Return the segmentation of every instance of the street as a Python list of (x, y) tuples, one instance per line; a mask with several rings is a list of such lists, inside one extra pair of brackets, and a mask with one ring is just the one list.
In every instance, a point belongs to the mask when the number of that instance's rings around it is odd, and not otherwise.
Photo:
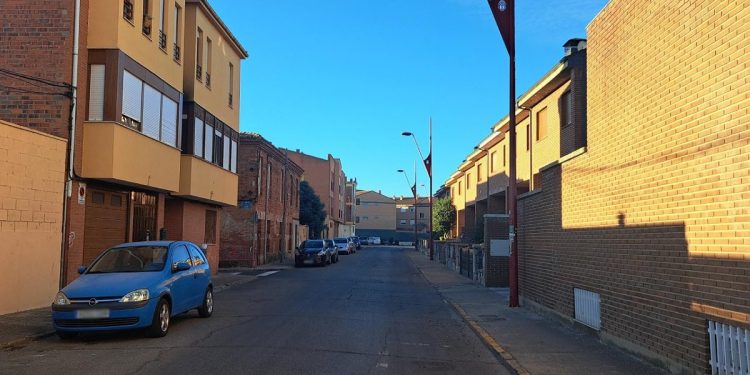
[(174, 319), (168, 335), (160, 339), (146, 338), (139, 332), (86, 335), (70, 341), (62, 341), (55, 336), (33, 342), (15, 351), (0, 352), (0, 374), (35, 374), (79, 372), (117, 374), (185, 373), (262, 374), (310, 373), (333, 374), (359, 374), (382, 373), (407, 374), (434, 373), (503, 374), (508, 372), (418, 271), (405, 253), (409, 248), (365, 247), (355, 254), (342, 257), (337, 265), (285, 270), (227, 290), (215, 295), (216, 309), (211, 319), (200, 319), (195, 311)]

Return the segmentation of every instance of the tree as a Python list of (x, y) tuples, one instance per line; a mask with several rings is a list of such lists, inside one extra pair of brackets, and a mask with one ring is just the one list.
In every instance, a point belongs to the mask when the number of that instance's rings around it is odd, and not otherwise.
[(300, 184), (300, 224), (309, 226), (309, 236), (314, 239), (318, 238), (325, 227), (325, 223), (326, 213), (324, 204), (321, 201), (307, 181), (302, 181)]
[(451, 228), (456, 216), (456, 211), (450, 199), (451, 198), (445, 198), (439, 199), (434, 202), (433, 215), (433, 239), (446, 238), (450, 232)]

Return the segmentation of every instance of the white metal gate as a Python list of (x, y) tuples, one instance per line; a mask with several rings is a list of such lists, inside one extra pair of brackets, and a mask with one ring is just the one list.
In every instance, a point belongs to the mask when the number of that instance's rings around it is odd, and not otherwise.
[(746, 375), (750, 374), (750, 330), (708, 320), (708, 328), (710, 352), (710, 365), (712, 374), (729, 375)]
[(575, 319), (580, 322), (594, 329), (599, 330), (601, 326), (600, 295), (596, 293), (582, 289), (574, 288), (575, 312)]

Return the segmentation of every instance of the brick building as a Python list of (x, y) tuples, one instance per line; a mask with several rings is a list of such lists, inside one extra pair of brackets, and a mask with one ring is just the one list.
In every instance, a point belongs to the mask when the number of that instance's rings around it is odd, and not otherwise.
[(239, 183), (238, 194), (239, 207), (224, 208), (222, 216), (222, 244), (220, 264), (227, 266), (254, 266), (280, 260), (282, 256), (288, 261), (293, 259), (293, 250), (301, 239), (299, 216), (300, 203), (299, 196), (299, 187), (303, 173), (303, 169), (286, 156), (286, 152), (277, 148), (259, 134), (249, 133), (240, 133), (238, 164)]
[[(541, 187), (539, 171), (544, 166), (586, 145), (586, 41), (582, 39), (573, 39), (564, 44), (564, 55), (560, 62), (518, 99), (519, 108), (516, 113), (517, 175), (519, 194)], [(444, 184), (456, 209), (456, 221), (453, 227), (452, 237), (471, 242), (482, 242), (484, 228), (483, 219), (485, 214), (501, 214), (506, 212), (506, 204), (510, 163), (509, 126), (509, 116), (494, 125), (492, 132), (480, 142)]]
[[(429, 239), (430, 202), (428, 197), (418, 197), (415, 208), (414, 197), (405, 197), (395, 197), (394, 201), (396, 213), (396, 235), (394, 239), (397, 242), (414, 242), (415, 224), (416, 226), (418, 239)], [(416, 220), (415, 217), (415, 209), (416, 211)]]
[[(0, 39), (0, 86), (7, 91), (0, 98), (0, 118), (68, 139), (73, 157), (72, 169), (68, 168), (69, 189), (64, 227), (62, 284), (76, 278), (78, 266), (88, 263), (106, 247), (122, 242), (157, 238), (186, 239), (207, 246), (209, 260), (214, 268), (218, 263), (219, 233), (219, 213), (222, 207), (236, 204), (237, 175), (233, 173), (239, 117), (237, 102), (239, 91), (239, 63), (248, 55), (205, 0), (149, 1), (88, 1), (8, 0), (0, 5), (0, 16), (4, 29)], [(194, 117), (206, 123), (204, 137), (198, 137), (193, 132)], [(76, 86), (74, 117), (70, 117), (72, 86)], [(198, 72), (197, 65), (215, 77), (213, 81)], [(76, 61), (72, 56), (76, 34), (79, 42)]]
[[(519, 223), (520, 291), (523, 302), (590, 325), (604, 339), (667, 365), (674, 371), (699, 374), (720, 372), (708, 364), (713, 352), (714, 364), (728, 360), (736, 369), (742, 359), (728, 352), (746, 346), (721, 332), (747, 337), (750, 327), (750, 261), (750, 117), (748, 97), (750, 90), (750, 14), (746, 3), (711, 0), (694, 3), (678, 3), (667, 0), (612, 0), (588, 26), (588, 135), (586, 148), (541, 169), (542, 188), (519, 198)], [(717, 344), (717, 337), (726, 337), (725, 345)], [(595, 309), (581, 308), (586, 302)]]
[(299, 150), (294, 151), (282, 149), (294, 163), (300, 166), (304, 171), (303, 180), (308, 182), (325, 206), (327, 216), (325, 220), (325, 228), (319, 238), (330, 238), (345, 236), (350, 233), (347, 227), (345, 210), (348, 208), (345, 202), (347, 178), (342, 166), (342, 161), (329, 154), (325, 159), (305, 154)]
[(356, 207), (355, 200), (356, 202), (357, 180), (355, 179), (350, 179), (346, 182), (345, 189), (345, 194), (344, 225), (342, 229), (341, 237), (348, 237), (356, 235), (356, 225), (355, 221), (356, 215)]

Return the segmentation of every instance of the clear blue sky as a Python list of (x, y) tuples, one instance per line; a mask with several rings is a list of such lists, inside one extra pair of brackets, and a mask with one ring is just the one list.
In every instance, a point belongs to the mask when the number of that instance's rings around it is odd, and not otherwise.
[[(428, 147), (428, 119), (433, 117), (434, 185), (435, 191), (482, 139), (490, 133), (490, 127), (507, 114), (508, 76), (506, 50), (485, 0), (326, 0), (310, 1), (288, 0), (210, 0), (212, 5), (251, 55), (241, 66), (241, 131), (258, 132), (276, 145), (323, 157), (329, 153), (341, 159), (348, 177), (357, 177), (361, 189), (381, 190), (386, 195), (410, 195), (409, 186), (396, 169), (407, 169), (413, 179), (413, 166), (418, 157), (413, 140), (399, 134), (407, 130), (416, 134), (425, 155)], [(517, 40), (517, 92), (519, 96), (556, 64), (563, 55), (562, 44), (572, 37), (586, 37), (586, 26), (606, 4), (606, 0), (520, 0), (516, 6)], [(428, 194), (427, 175), (420, 163), (419, 172), (420, 194)]]

